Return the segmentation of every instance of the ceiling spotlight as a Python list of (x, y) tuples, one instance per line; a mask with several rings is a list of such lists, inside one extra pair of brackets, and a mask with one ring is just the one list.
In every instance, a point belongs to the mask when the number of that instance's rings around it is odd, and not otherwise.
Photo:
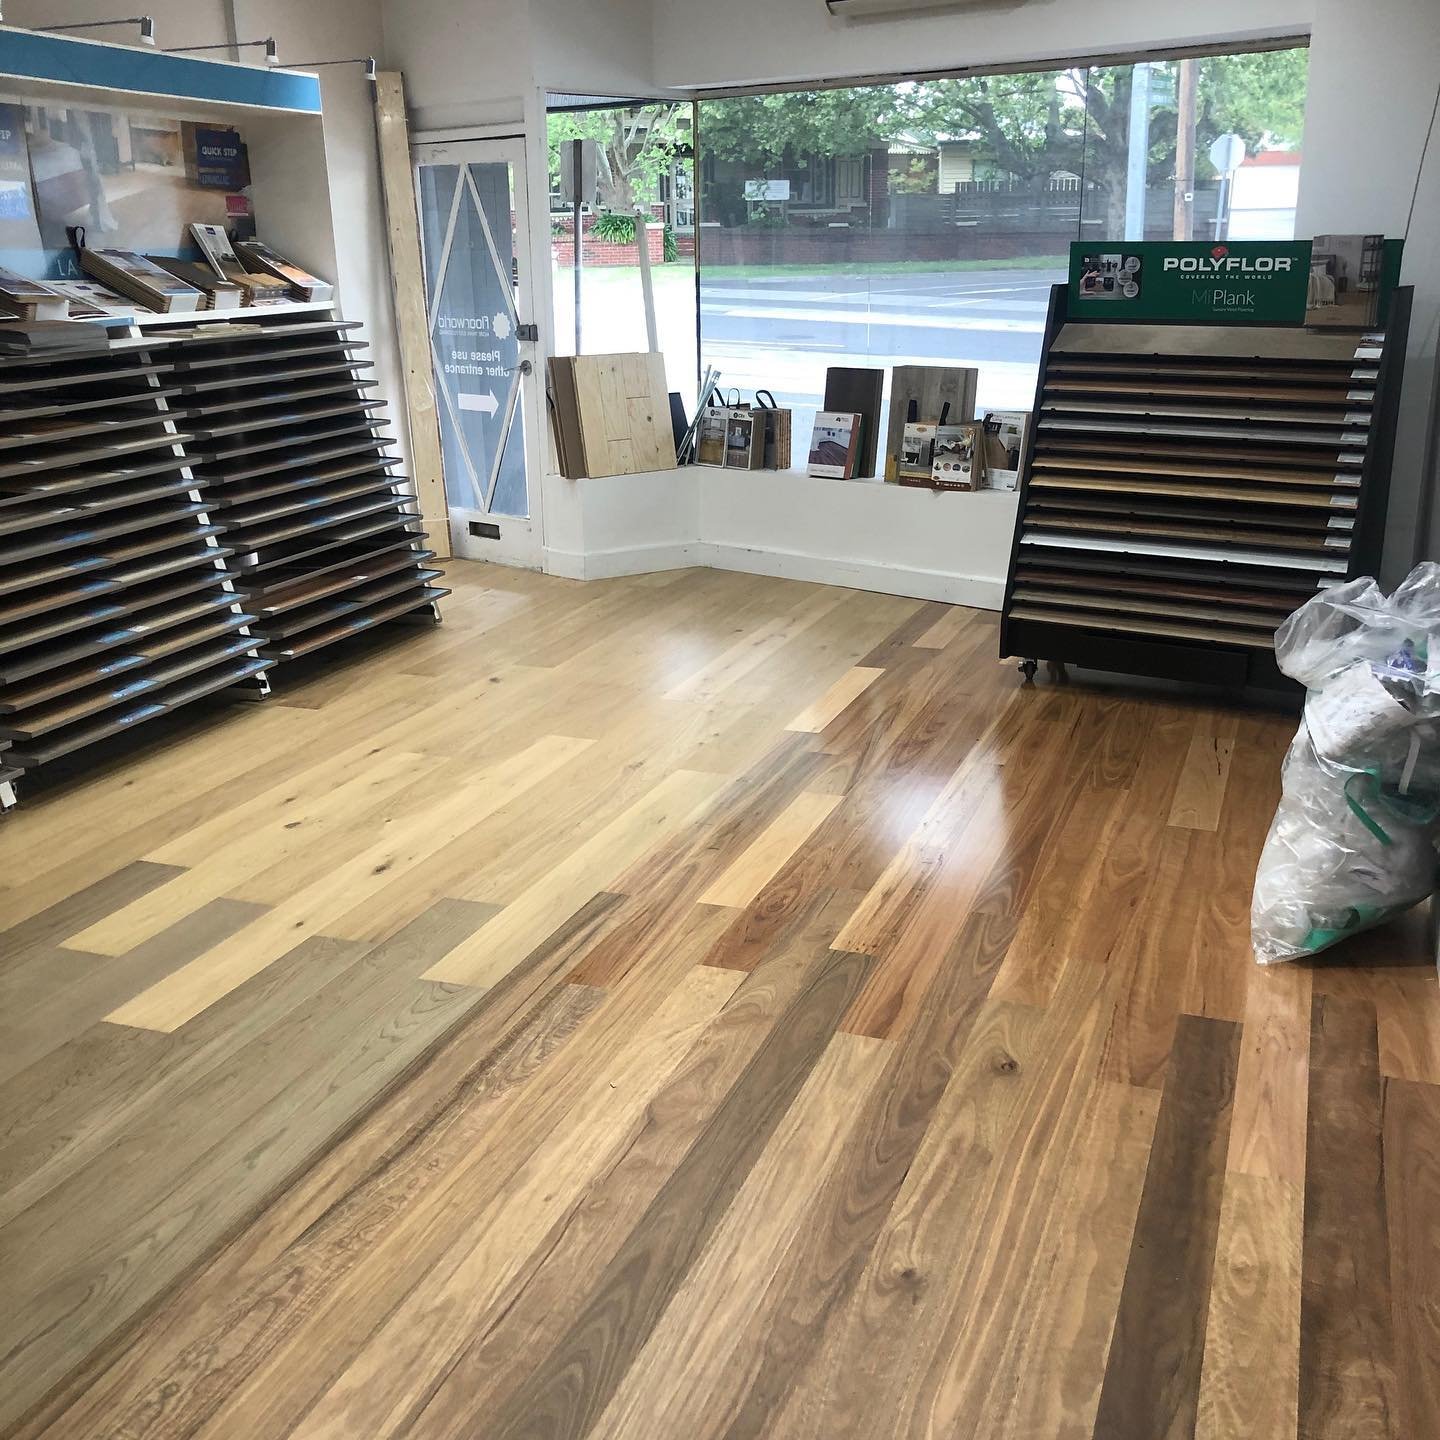
[(290, 68), (306, 70), (330, 66), (360, 64), (364, 66), (364, 75), (366, 80), (373, 82), (378, 79), (378, 68), (376, 59), (372, 56), (327, 60), (294, 62)]
[(163, 53), (197, 53), (223, 50), (224, 51), (264, 47), (264, 63), (268, 66), (279, 66), (278, 44), (273, 37), (261, 40), (183, 47), (167, 48)]
[(56, 33), (122, 26), (135, 25), (139, 27), (139, 41), (150, 46), (155, 46), (155, 22), (152, 16), (138, 16), (111, 20), (102, 20), (70, 23), (54, 26), (38, 27), (41, 33)]

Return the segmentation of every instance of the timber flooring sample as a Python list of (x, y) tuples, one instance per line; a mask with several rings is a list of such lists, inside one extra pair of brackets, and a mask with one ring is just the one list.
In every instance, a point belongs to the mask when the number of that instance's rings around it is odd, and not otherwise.
[[(240, 707), (181, 746), (139, 750), (87, 784), (46, 789), (0, 823), (0, 1435), (7, 1440), (741, 1440), (1427, 1440), (1440, 1398), (1440, 1085), (1434, 1083), (1440, 996), (1419, 913), (1315, 964), (1258, 968), (1249, 953), (1248, 896), (1294, 717), (1154, 691), (1017, 684), (990, 612), (757, 576), (691, 570), (584, 584), (460, 561), (444, 629), (412, 635), (383, 673), (317, 668), (268, 707)], [(1057, 546), (1022, 579), (1046, 612), (1160, 617), (1194, 576), (1140, 557), (1078, 579)], [(1259, 570), (1217, 614), (1273, 629), (1295, 586), (1283, 572)], [(303, 620), (327, 598), (323, 570), (275, 603)], [(355, 544), (383, 565), (394, 535)]]
[[(553, 358), (550, 363), (555, 379), (555, 399), (561, 410), (556, 422), (567, 437), (567, 463), (576, 475), (598, 477), (670, 469), (676, 464), (663, 357), (656, 353), (626, 353)], [(568, 454), (569, 437), (578, 438), (581, 455)]]
[[(887, 417), (884, 450), (880, 458), (881, 471), (887, 480), (893, 481), (910, 403), (915, 402), (917, 421), (936, 424), (942, 412), (949, 406), (948, 423), (958, 424), (975, 418), (979, 372), (976, 368), (923, 365), (896, 365), (891, 368), (891, 389)], [(845, 405), (831, 406), (827, 399), (825, 409), (853, 409)]]

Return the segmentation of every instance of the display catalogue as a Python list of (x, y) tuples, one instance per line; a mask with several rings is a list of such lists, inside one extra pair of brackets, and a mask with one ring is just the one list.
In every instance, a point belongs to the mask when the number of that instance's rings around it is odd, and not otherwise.
[(136, 305), (110, 288), (95, 281), (64, 280), (47, 282), (52, 288), (66, 297), (69, 303), (70, 317), (83, 319), (106, 317), (116, 320), (130, 320), (135, 317)]
[(189, 230), (204, 259), (219, 277), (237, 286), (242, 294), (242, 304), (249, 306), (289, 303), (293, 297), (292, 288), (287, 282), (269, 274), (248, 271), (238, 256), (227, 233), (221, 225), (191, 223)]
[(52, 287), (0, 267), (0, 313), (27, 321), (42, 320), (62, 320), (68, 318), (69, 308), (67, 299)]
[(853, 477), (860, 437), (861, 417), (857, 412), (820, 411), (816, 414), (808, 458), (807, 473), (815, 477), (848, 479)]
[(1018, 486), (1030, 421), (1030, 411), (986, 411), (983, 421), (983, 457), (987, 486), (992, 489), (1013, 490)]
[(87, 274), (152, 310), (163, 313), (186, 313), (200, 310), (204, 301), (203, 293), (137, 253), (125, 250), (87, 249), (80, 251), (80, 264)]
[(937, 427), (933, 450), (931, 481), (936, 488), (972, 491), (985, 486), (985, 459), (983, 449), (983, 425), (979, 422), (970, 421), (957, 425), (944, 425)]
[(725, 460), (726, 430), (725, 411), (712, 407), (706, 409), (701, 417), (697, 434), (696, 459), (697, 464), (721, 466)]
[(177, 278), (201, 291), (205, 297), (205, 310), (218, 311), (240, 308), (245, 300), (245, 293), (238, 284), (218, 276), (207, 265), (165, 256), (154, 255), (147, 258)]
[(257, 240), (236, 240), (233, 251), (252, 273), (265, 273), (288, 285), (297, 299), (312, 303), (329, 302), (333, 297), (333, 286), (302, 269)]
[(935, 423), (912, 421), (905, 424), (897, 464), (897, 477), (903, 480), (930, 480), (936, 434), (938, 427)]

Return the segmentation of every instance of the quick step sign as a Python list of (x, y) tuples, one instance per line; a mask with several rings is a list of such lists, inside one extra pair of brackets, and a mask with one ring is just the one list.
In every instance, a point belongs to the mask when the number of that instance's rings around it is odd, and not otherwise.
[(1071, 244), (1069, 280), (1069, 314), (1074, 320), (1270, 325), (1303, 325), (1305, 317), (1312, 242), (1086, 242)]

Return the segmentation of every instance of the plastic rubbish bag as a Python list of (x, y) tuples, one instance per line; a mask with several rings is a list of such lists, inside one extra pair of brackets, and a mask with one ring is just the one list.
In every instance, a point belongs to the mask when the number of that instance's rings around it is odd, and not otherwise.
[(1259, 862), (1252, 905), (1252, 941), (1257, 960), (1268, 963), (1316, 953), (1423, 900), (1437, 888), (1436, 840), (1440, 833), (1440, 563), (1423, 563), (1388, 597), (1367, 577), (1323, 591), (1290, 616), (1276, 633), (1276, 657), (1282, 670), (1308, 687), (1303, 719), (1282, 768), (1282, 796)]

